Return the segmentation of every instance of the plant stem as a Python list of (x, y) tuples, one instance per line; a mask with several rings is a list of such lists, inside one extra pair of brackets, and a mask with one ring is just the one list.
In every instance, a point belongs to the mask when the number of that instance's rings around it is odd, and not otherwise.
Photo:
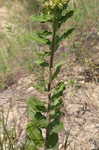
[[(50, 116), (50, 112), (51, 98), (51, 90), (52, 80), (53, 66), (54, 59), (55, 47), (56, 32), (56, 27), (55, 29), (56, 25), (56, 20), (54, 17), (53, 23), (53, 27), (52, 25), (53, 31), (52, 39), (51, 50), (50, 48), (51, 52), (49, 66), (49, 75), (48, 90), (48, 99), (47, 114), (48, 124), (49, 124), (51, 120)], [(48, 144), (48, 139), (50, 132), (49, 125), (46, 129), (45, 145), (45, 146), (44, 150), (47, 150)]]

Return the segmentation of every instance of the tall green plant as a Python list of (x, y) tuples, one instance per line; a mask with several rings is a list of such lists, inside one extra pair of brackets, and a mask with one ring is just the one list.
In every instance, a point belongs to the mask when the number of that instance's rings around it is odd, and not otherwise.
[(41, 44), (47, 45), (48, 49), (49, 50), (40, 51), (38, 52), (39, 58), (36, 63), (45, 70), (47, 70), (48, 74), (48, 78), (45, 76), (44, 84), (41, 85), (41, 87), (48, 96), (48, 98), (46, 102), (44, 102), (35, 97), (31, 97), (29, 101), (28, 100), (29, 110), (29, 114), (31, 118), (31, 122), (28, 125), (27, 130), (29, 141), (31, 141), (31, 150), (35, 149), (39, 149), (44, 146), (44, 150), (53, 149), (58, 149), (59, 143), (59, 133), (63, 128), (63, 124), (60, 120), (63, 114), (61, 110), (63, 103), (62, 97), (65, 89), (65, 83), (62, 81), (58, 81), (57, 85), (53, 85), (54, 79), (55, 81), (57, 77), (60, 72), (62, 65), (62, 63), (56, 64), (54, 62), (55, 54), (56, 52), (59, 48), (61, 42), (71, 34), (74, 29), (72, 28), (63, 33), (59, 34), (59, 32), (62, 26), (69, 18), (73, 16), (73, 10), (69, 10), (68, 7), (69, 0), (43, 0), (44, 6), (40, 15), (38, 16), (33, 16), (32, 19), (35, 22), (39, 22), (42, 24), (46, 24), (50, 25), (50, 29), (49, 27), (48, 30), (43, 30), (35, 32), (31, 35), (31, 38), (37, 42)]

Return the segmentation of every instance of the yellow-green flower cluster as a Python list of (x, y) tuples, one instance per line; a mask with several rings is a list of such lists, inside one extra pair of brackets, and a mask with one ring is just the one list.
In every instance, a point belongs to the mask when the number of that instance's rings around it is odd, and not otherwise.
[(62, 8), (63, 6), (69, 2), (69, 0), (46, 0), (44, 5), (45, 5), (46, 8), (54, 9), (56, 7)]

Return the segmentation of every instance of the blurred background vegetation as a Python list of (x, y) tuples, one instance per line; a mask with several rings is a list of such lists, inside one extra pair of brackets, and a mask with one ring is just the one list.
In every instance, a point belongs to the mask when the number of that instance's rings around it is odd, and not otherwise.
[[(10, 85), (11, 84), (16, 81), (18, 72), (25, 73), (29, 73), (34, 71), (34, 61), (36, 57), (36, 52), (40, 47), (41, 46), (35, 44), (31, 39), (30, 41), (28, 35), (30, 35), (31, 34), (33, 30), (38, 29), (43, 27), (38, 24), (34, 23), (31, 20), (31, 15), (35, 14), (39, 14), (41, 9), (41, 2), (43, 1), (35, 0), (7, 0), (9, 1), (4, 0), (0, 0), (0, 23), (1, 21), (0, 30), (0, 88), (3, 89)], [(76, 1), (72, 0), (70, 4), (70, 9), (74, 9), (75, 12), (74, 15), (68, 23), (62, 30), (66, 30), (69, 26), (74, 27), (75, 27), (75, 31), (71, 37), (65, 41), (64, 41), (63, 45), (64, 49), (69, 49), (69, 54), (74, 53), (78, 62), (84, 64), (85, 62), (88, 66), (90, 63), (93, 67), (93, 59), (95, 58), (89, 59), (94, 55), (92, 54), (96, 54), (94, 57), (98, 54), (97, 50), (96, 50), (98, 46), (94, 48), (94, 51), (90, 49), (96, 45), (97, 45), (99, 38), (99, 19), (98, 15), (99, 9), (99, 1), (97, 0), (78, 0)], [(67, 52), (65, 52), (65, 56), (67, 56)]]

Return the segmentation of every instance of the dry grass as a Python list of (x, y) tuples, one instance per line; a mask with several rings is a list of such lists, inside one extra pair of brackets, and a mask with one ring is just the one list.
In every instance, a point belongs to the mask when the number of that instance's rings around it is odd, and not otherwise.
[(26, 37), (25, 39), (25, 35), (28, 35), (31, 31), (32, 33), (32, 28), (34, 28), (32, 24), (30, 19), (31, 13), (31, 11), (35, 10), (33, 8), (30, 9), (33, 9), (28, 11), (28, 5), (25, 0), (22, 4), (20, 1), (11, 1), (3, 4), (3, 5), (0, 9), (0, 19), (1, 23), (0, 32), (0, 46), (1, 44), (0, 51), (0, 87), (3, 88), (5, 87), (5, 81), (10, 75), (14, 77), (17, 72), (26, 72), (33, 67), (33, 62), (32, 62), (34, 58), (34, 52), (36, 48), (33, 41), (29, 40)]

